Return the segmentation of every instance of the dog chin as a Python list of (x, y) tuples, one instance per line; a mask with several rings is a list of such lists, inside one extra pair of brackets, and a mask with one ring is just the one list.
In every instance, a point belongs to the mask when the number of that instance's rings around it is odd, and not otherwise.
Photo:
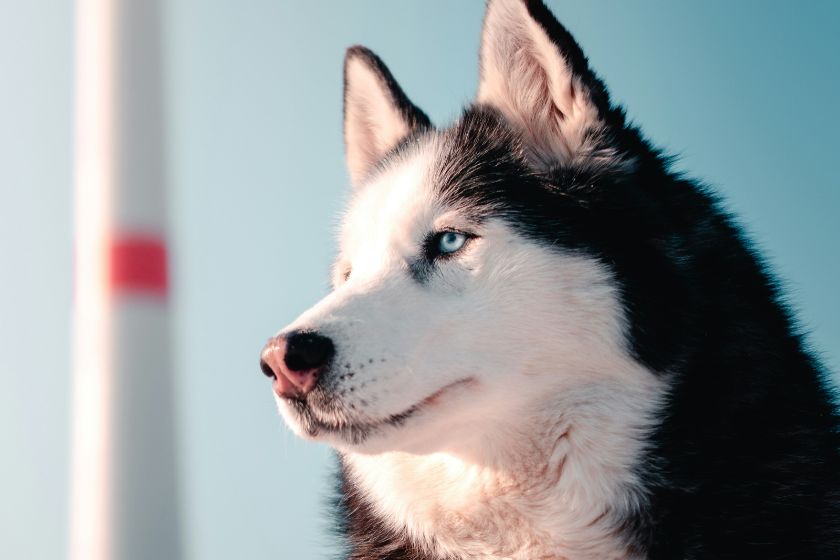
[(381, 419), (360, 421), (347, 418), (337, 421), (326, 421), (313, 406), (303, 401), (277, 397), (278, 407), (287, 424), (296, 435), (304, 439), (325, 443), (342, 452), (366, 454), (376, 454), (391, 451), (399, 451), (421, 454), (437, 451), (441, 440), (441, 431), (434, 421), (436, 409), (443, 405), (444, 400), (476, 382), (471, 378), (457, 381), (446, 386), (399, 413), (386, 416)]
[(421, 422), (420, 418), (412, 418), (420, 415), (420, 411), (409, 409), (404, 413), (390, 416), (380, 421), (372, 422), (355, 422), (351, 420), (333, 423), (320, 420), (308, 405), (299, 401), (278, 398), (278, 407), (286, 423), (295, 434), (303, 439), (325, 443), (343, 452), (371, 454), (396, 450), (403, 437), (405, 429), (404, 425), (410, 418)]

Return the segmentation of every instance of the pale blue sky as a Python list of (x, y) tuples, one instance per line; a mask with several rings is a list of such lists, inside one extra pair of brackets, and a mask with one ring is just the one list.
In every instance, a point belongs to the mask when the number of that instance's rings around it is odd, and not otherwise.
[[(171, 229), (186, 542), (191, 559), (322, 559), (327, 546), (325, 507), (331, 456), (326, 449), (293, 439), (277, 417), (268, 384), (257, 368), (258, 352), (265, 339), (326, 292), (334, 228), (347, 187), (341, 144), (341, 68), (344, 48), (362, 42), (382, 56), (411, 98), (441, 124), (451, 119), (474, 94), (482, 2), (423, 1), (306, 2), (279, 0), (171, 0), (167, 5)], [(840, 4), (833, 2), (710, 1), (686, 3), (563, 0), (548, 3), (579, 40), (615, 96), (654, 141), (681, 156), (679, 167), (717, 187), (783, 278), (812, 344), (836, 369), (840, 361), (840, 250), (840, 183), (836, 170), (840, 100)], [(51, 560), (64, 557), (66, 538), (72, 228), (72, 4), (67, 0), (0, 0), (0, 455), (0, 553), (3, 557)]]

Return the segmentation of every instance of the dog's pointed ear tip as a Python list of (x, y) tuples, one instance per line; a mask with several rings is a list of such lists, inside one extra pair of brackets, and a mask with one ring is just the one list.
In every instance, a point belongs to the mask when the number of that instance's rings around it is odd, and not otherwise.
[(487, 11), (494, 7), (501, 6), (518, 6), (526, 8), (530, 12), (534, 5), (541, 5), (546, 8), (544, 0), (486, 0), (485, 5)]
[(376, 66), (381, 63), (379, 58), (371, 49), (359, 44), (354, 44), (346, 49), (345, 53), (344, 62), (345, 70), (349, 63), (359, 60), (369, 66)]
[(496, 5), (512, 4), (517, 5), (523, 5), (527, 4), (530, 0), (486, 0), (485, 5), (488, 7)]
[(360, 71), (363, 75), (366, 72), (375, 74), (381, 76), (390, 76), (390, 72), (385, 64), (379, 56), (371, 50), (363, 45), (356, 44), (346, 49), (343, 67), (345, 82), (354, 76), (358, 76)]
[(365, 57), (373, 55), (372, 51), (363, 45), (359, 44), (353, 44), (346, 49), (345, 55), (345, 59), (352, 59), (358, 57)]

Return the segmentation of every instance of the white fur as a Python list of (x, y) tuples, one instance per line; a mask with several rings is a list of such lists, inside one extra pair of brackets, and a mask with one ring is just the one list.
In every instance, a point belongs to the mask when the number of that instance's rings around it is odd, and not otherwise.
[[(359, 445), (329, 434), (319, 437), (344, 453), (356, 482), (386, 520), (439, 552), (470, 558), (625, 558), (627, 553), (613, 531), (615, 519), (644, 500), (633, 472), (663, 389), (661, 381), (628, 357), (624, 334), (625, 324), (612, 277), (595, 259), (553, 251), (520, 237), (500, 221), (472, 224), (455, 209), (444, 207), (432, 196), (430, 167), (439, 147), (432, 141), (406, 156), (357, 193), (345, 221), (335, 291), (300, 317), (287, 329), (313, 328), (335, 339), (338, 365), (350, 363), (356, 375), (339, 383), (347, 421), (369, 424), (404, 411), (445, 387), (451, 387), (400, 427), (386, 427)], [(406, 271), (427, 233), (451, 227), (480, 235), (458, 257), (442, 262), (423, 286)], [(280, 409), (295, 430), (295, 413), (280, 399)]]

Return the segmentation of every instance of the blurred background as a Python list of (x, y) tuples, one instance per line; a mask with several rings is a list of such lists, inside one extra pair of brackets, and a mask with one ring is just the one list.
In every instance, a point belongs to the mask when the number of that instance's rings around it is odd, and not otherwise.
[[(333, 459), (328, 449), (294, 439), (277, 416), (269, 384), (257, 368), (259, 350), (266, 339), (326, 292), (335, 228), (348, 188), (341, 135), (341, 71), (344, 48), (358, 42), (370, 47), (385, 60), (410, 97), (440, 125), (452, 120), (475, 93), (483, 2), (413, 1), (168, 0), (162, 3), (163, 146), (168, 224), (175, 416), (179, 487), (175, 491), (184, 557), (192, 559), (316, 559), (334, 550), (325, 503), (331, 492)], [(840, 183), (836, 169), (840, 100), (840, 4), (833, 2), (714, 1), (687, 3), (562, 0), (547, 3), (576, 36), (615, 97), (656, 143), (681, 156), (677, 166), (719, 189), (783, 280), (810, 342), (836, 375), (840, 361), (840, 220)], [(74, 73), (76, 5), (69, 0), (0, 0), (0, 497), (0, 553), (4, 558), (49, 560), (67, 557), (70, 503), (74, 218)]]

